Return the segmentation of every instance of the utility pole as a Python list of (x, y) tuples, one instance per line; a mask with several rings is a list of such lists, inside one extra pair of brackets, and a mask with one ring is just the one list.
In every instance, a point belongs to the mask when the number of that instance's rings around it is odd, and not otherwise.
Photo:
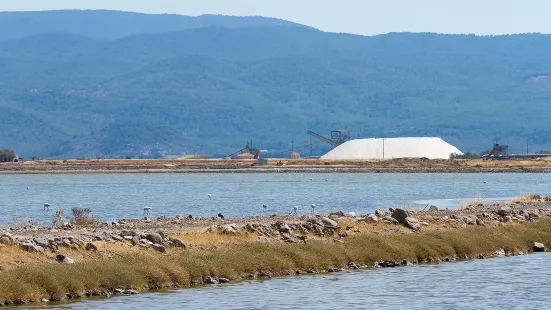
[(385, 138), (382, 138), (383, 146), (383, 160), (385, 157)]
[(312, 158), (312, 136), (310, 136), (310, 158)]
[(529, 154), (529, 139), (527, 139), (526, 142), (526, 154)]

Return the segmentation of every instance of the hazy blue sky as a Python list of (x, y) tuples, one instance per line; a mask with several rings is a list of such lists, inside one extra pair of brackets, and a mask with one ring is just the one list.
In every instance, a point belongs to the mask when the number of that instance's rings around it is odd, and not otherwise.
[(326, 31), (355, 33), (368, 35), (399, 31), (457, 33), (493, 34), (535, 32), (551, 33), (551, 0), (0, 0), (0, 10), (38, 10), (61, 9), (112, 9), (153, 13), (173, 13), (187, 15), (216, 14), (239, 15), (257, 15), (277, 17), (309, 25)]

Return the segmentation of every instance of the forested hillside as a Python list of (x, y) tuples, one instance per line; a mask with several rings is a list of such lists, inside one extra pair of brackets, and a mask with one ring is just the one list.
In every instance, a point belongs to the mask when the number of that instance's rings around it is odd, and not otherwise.
[[(0, 41), (0, 121), (3, 125), (0, 135), (0, 148), (12, 148), (25, 157), (36, 156), (50, 157), (161, 156), (198, 153), (213, 156), (224, 156), (242, 147), (249, 138), (258, 146), (278, 155), (281, 149), (290, 150), (291, 140), (300, 152), (306, 153), (307, 129), (328, 135), (331, 129), (350, 129), (353, 137), (438, 136), (466, 151), (482, 151), (496, 141), (510, 145), (512, 151), (525, 151), (527, 138), (533, 151), (551, 147), (550, 110), (551, 86), (551, 36), (534, 34), (486, 37), (478, 36), (399, 33), (370, 37), (330, 33), (271, 19), (252, 19), (210, 16), (208, 27), (189, 27), (181, 32), (169, 27), (115, 33), (85, 33), (77, 31), (35, 32)], [(6, 23), (5, 16), (24, 13), (0, 13), (0, 25)], [(318, 155), (328, 148), (320, 143), (314, 150)], [(146, 16), (154, 21), (175, 16)], [(59, 26), (71, 24), (60, 17)]]

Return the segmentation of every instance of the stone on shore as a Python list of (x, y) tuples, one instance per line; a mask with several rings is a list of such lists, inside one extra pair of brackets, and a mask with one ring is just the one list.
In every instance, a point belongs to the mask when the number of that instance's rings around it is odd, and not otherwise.
[(396, 209), (395, 209), (391, 216), (400, 223), (403, 224), (407, 223), (406, 222), (406, 218), (410, 215), (408, 215), (407, 211), (406, 211), (402, 209), (398, 208)]
[(533, 248), (534, 252), (545, 252), (545, 248), (544, 244), (536, 242), (534, 242)]
[(406, 226), (414, 231), (416, 231), (420, 230), (421, 226), (421, 225), (417, 219), (410, 217), (406, 217), (405, 222), (405, 226)]
[(0, 237), (0, 244), (9, 245), (13, 244), (15, 243), (15, 239), (11, 234), (7, 232), (3, 232)]
[(323, 224), (327, 227), (332, 228), (338, 228), (339, 226), (337, 222), (331, 219), (326, 217), (322, 217), (321, 220)]
[(40, 246), (34, 244), (28, 241), (20, 244), (20, 247), (24, 250), (28, 252), (34, 253), (35, 252), (44, 252), (44, 248)]
[(150, 233), (146, 234), (146, 239), (150, 241), (155, 244), (161, 244), (163, 243), (163, 239), (161, 235), (157, 233)]
[(208, 276), (203, 279), (203, 283), (206, 284), (218, 284), (218, 281), (212, 277)]
[(511, 214), (511, 208), (508, 206), (502, 206), (504, 207), (500, 207), (498, 211), (497, 210), (498, 215), (502, 216), (506, 216)]
[(151, 247), (157, 251), (161, 253), (165, 253), (166, 251), (166, 250), (165, 246), (164, 246), (160, 244), (152, 244)]
[(363, 219), (363, 221), (364, 221), (368, 223), (372, 223), (379, 222), (379, 217), (378, 219), (377, 215), (373, 214), (369, 214), (368, 216)]
[(92, 243), (87, 243), (85, 249), (88, 251), (97, 251), (97, 247)]
[(176, 237), (171, 237), (170, 236), (169, 241), (171, 241), (175, 247), (180, 247), (186, 249), (187, 247), (185, 243), (180, 239)]

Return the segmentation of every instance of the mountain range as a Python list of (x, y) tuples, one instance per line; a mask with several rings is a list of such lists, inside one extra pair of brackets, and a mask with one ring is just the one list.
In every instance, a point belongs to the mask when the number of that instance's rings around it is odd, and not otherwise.
[[(510, 145), (512, 151), (526, 151), (526, 143), (533, 152), (551, 147), (551, 130), (548, 125), (551, 88), (551, 35), (531, 34), (497, 36), (447, 35), (428, 33), (393, 33), (371, 37), (325, 32), (299, 24), (271, 18), (256, 17), (152, 15), (111, 11), (51, 11), (47, 12), (0, 12), (0, 124), (0, 148), (10, 147), (24, 157), (36, 156), (57, 158), (136, 157), (158, 157), (187, 154), (225, 156), (243, 147), (250, 138), (257, 147), (269, 150), (268, 156), (280, 156), (294, 149), (309, 156), (307, 129), (328, 136), (333, 129), (349, 129), (352, 138), (366, 137), (438, 136), (465, 151), (479, 152), (497, 142)], [(314, 156), (329, 150), (324, 143), (314, 142)]]

